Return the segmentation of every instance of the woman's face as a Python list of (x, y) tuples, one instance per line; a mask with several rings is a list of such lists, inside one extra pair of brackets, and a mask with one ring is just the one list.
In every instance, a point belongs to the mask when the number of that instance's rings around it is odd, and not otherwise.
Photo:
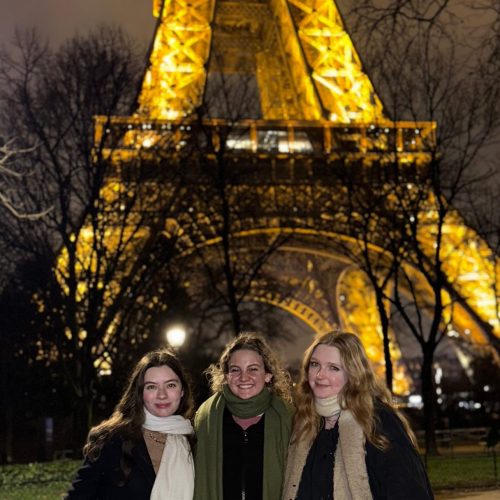
[(254, 351), (249, 349), (241, 349), (232, 353), (228, 362), (228, 372), (226, 376), (227, 385), (232, 393), (242, 399), (248, 399), (260, 393), (263, 389), (266, 383), (270, 382), (272, 378), (272, 373), (266, 373), (264, 363), (261, 355)]
[(338, 395), (341, 390), (344, 386), (347, 380), (347, 374), (344, 368), (338, 348), (331, 346), (320, 344), (314, 349), (309, 363), (308, 372), (308, 381), (315, 398), (321, 399)]
[(162, 366), (147, 368), (144, 377), (143, 399), (145, 408), (152, 414), (158, 417), (166, 417), (174, 414), (178, 409), (184, 392), (179, 378), (173, 370), (166, 365)]

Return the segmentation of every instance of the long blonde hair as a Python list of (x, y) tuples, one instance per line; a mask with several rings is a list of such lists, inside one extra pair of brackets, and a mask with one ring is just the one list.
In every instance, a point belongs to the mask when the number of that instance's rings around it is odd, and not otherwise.
[(377, 378), (369, 361), (362, 343), (355, 334), (337, 331), (333, 331), (317, 336), (304, 355), (300, 375), (300, 381), (297, 388), (296, 407), (294, 422), (294, 433), (293, 440), (304, 439), (311, 439), (319, 432), (321, 424), (321, 417), (317, 414), (314, 404), (314, 397), (308, 381), (308, 370), (311, 357), (317, 346), (322, 345), (336, 347), (339, 351), (343, 366), (346, 372), (347, 378), (346, 382), (339, 394), (339, 401), (341, 408), (349, 409), (363, 430), (366, 439), (379, 449), (387, 449), (389, 442), (385, 436), (377, 432), (376, 424), (375, 401), (379, 401), (396, 413), (413, 444), (416, 445), (416, 440), (406, 419), (394, 406), (391, 394), (383, 382)]
[(242, 349), (252, 350), (261, 356), (264, 364), (265, 372), (273, 375), (271, 381), (265, 385), (273, 392), (285, 401), (292, 402), (290, 386), (291, 388), (291, 382), (290, 377), (287, 371), (283, 369), (277, 357), (262, 336), (255, 333), (242, 333), (228, 344), (227, 344), (217, 363), (210, 365), (205, 372), (210, 378), (210, 386), (213, 393), (221, 392), (226, 381), (226, 376), (228, 372), (228, 365), (231, 355), (235, 352)]

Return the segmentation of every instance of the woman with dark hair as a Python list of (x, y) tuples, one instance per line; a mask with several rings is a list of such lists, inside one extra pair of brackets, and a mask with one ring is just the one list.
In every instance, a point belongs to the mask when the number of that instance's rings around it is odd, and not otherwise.
[(192, 412), (193, 406), (191, 390), (183, 370), (176, 356), (167, 349), (147, 353), (136, 365), (130, 377), (126, 388), (111, 417), (90, 430), (84, 450), (85, 462), (79, 470), (66, 499), (72, 499), (192, 500), (194, 484), (194, 468), (190, 443), (187, 436), (191, 436), (193, 429), (188, 419)]
[(424, 466), (417, 452), (415, 438), (406, 420), (392, 404), (391, 395), (383, 383), (377, 379), (358, 336), (350, 333), (332, 332), (317, 337), (305, 353), (301, 370), (301, 378), (298, 388), (293, 433), (289, 450), (283, 496), (283, 500), (315, 500), (319, 499), (352, 500), (421, 500), (432, 499), (433, 495)]
[(195, 462), (196, 476), (194, 499), (199, 500), (276, 500), (280, 498), (287, 450), (292, 422), (292, 415), (289, 376), (281, 367), (276, 357), (263, 338), (255, 334), (246, 333), (240, 335), (226, 346), (217, 364), (210, 366), (207, 372), (211, 377), (211, 388), (214, 395), (201, 405), (195, 416), (197, 443)]

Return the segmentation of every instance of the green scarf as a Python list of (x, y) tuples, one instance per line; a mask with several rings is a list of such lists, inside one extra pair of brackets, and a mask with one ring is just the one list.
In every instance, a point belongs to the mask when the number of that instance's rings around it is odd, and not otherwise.
[(251, 418), (263, 414), (269, 407), (271, 403), (272, 395), (265, 387), (258, 395), (248, 399), (242, 399), (232, 393), (226, 384), (223, 389), (223, 396), (227, 407), (231, 414), (243, 419)]
[(222, 475), (222, 463), (223, 415), (226, 404), (231, 412), (242, 418), (247, 418), (265, 413), (264, 433), (263, 500), (276, 500), (281, 498), (282, 485), (287, 451), (292, 425), (292, 408), (266, 388), (258, 395), (248, 400), (242, 400), (233, 395), (225, 386), (223, 393), (217, 393), (202, 404), (196, 414), (194, 423), (197, 439), (195, 459), (195, 483), (194, 500), (223, 500)]

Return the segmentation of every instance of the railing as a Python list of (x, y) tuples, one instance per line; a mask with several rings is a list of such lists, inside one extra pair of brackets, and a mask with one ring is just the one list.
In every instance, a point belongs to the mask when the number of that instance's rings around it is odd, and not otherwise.
[[(453, 455), (457, 453), (461, 454), (474, 453), (487, 453), (486, 438), (490, 429), (486, 427), (477, 427), (473, 428), (464, 428), (436, 430), (436, 441), (439, 452), (444, 454)], [(421, 450), (424, 448), (425, 432), (421, 430), (415, 433)]]
[(95, 120), (95, 144), (103, 144), (111, 151), (131, 152), (161, 149), (179, 150), (195, 142), (202, 151), (217, 152), (222, 148), (235, 154), (242, 153), (281, 155), (326, 155), (335, 153), (348, 156), (371, 155), (378, 158), (383, 154), (396, 154), (413, 157), (420, 156), (428, 156), (435, 149), (435, 122), (390, 122), (375, 124), (338, 124), (326, 121), (280, 121), (246, 120), (233, 123), (221, 120), (181, 121), (151, 120), (141, 117), (99, 117)]
[(434, 488), (440, 489), (453, 487), (459, 489), (465, 488), (469, 489), (491, 487), (499, 487), (497, 455), (498, 444), (492, 447), (487, 447), (486, 438), (489, 432), (489, 428), (483, 427), (464, 428), (437, 430), (436, 436), (438, 455), (427, 455), (424, 451), (424, 431), (417, 431), (416, 435), (425, 465)]

